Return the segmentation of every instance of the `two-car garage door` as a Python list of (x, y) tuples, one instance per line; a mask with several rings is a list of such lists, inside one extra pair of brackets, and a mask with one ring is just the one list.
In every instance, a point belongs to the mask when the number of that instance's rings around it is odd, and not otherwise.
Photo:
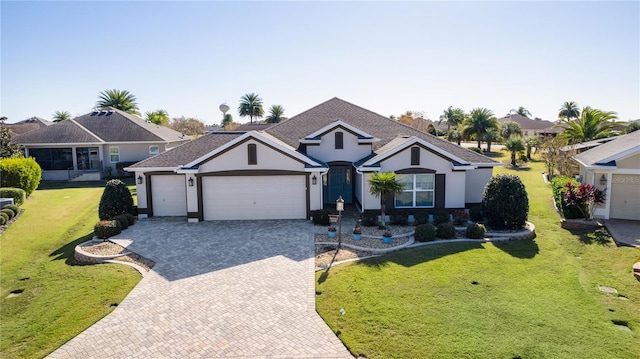
[(272, 176), (208, 176), (202, 177), (202, 195), (204, 220), (216, 220), (301, 219), (306, 219), (306, 183), (304, 175), (274, 175)]

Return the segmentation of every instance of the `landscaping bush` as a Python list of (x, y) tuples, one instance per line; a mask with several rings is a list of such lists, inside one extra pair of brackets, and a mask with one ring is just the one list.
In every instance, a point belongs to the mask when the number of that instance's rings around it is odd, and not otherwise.
[(408, 223), (408, 214), (405, 212), (398, 212), (391, 215), (391, 224), (396, 225), (407, 225)]
[(116, 220), (100, 220), (94, 227), (94, 232), (95, 236), (101, 239), (106, 239), (117, 234), (121, 233), (121, 229), (120, 222)]
[(315, 225), (319, 225), (328, 226), (329, 224), (329, 217), (330, 211), (325, 209), (320, 209), (322, 210), (317, 210), (311, 211), (312, 220)]
[(3, 187), (1, 188), (0, 189), (0, 197), (3, 198), (13, 198), (14, 200), (14, 204), (18, 206), (21, 206), (24, 202), (26, 198), (26, 193), (23, 189), (19, 188), (9, 187)]
[(431, 224), (420, 224), (415, 227), (414, 240), (420, 242), (427, 242), (435, 240), (436, 234), (436, 227)]
[(434, 225), (438, 225), (442, 223), (448, 223), (450, 220), (450, 213), (446, 210), (439, 210), (435, 212), (433, 217), (434, 219)]
[(372, 226), (377, 226), (378, 224), (378, 212), (374, 211), (365, 211), (362, 215), (362, 225), (371, 227)]
[(8, 216), (8, 220), (10, 220), (14, 217), (16, 213), (12, 210), (7, 208), (2, 208), (4, 209), (0, 209), (0, 213), (4, 213)]
[(483, 217), (482, 218), (481, 206), (473, 206), (475, 207), (471, 207), (469, 211), (469, 216), (471, 220), (475, 222), (482, 221)]
[(415, 223), (416, 227), (417, 225), (428, 224), (429, 222), (429, 216), (428, 212), (419, 212), (414, 215)]
[(127, 218), (129, 226), (134, 225), (135, 223), (135, 216), (133, 214), (129, 213), (124, 213), (123, 216), (125, 216)]
[(9, 204), (2, 207), (4, 208), (2, 209), (6, 208), (10, 209), (17, 215), (19, 212), (19, 208), (15, 205)]
[(1, 212), (0, 213), (0, 217), (4, 222), (2, 223), (3, 225), (7, 223), (9, 221), (9, 217), (8, 214)]
[(133, 200), (131, 193), (125, 184), (121, 181), (117, 179), (114, 179), (107, 182), (99, 204), (99, 218), (102, 220), (111, 218), (121, 214), (132, 212)]
[(476, 147), (469, 147), (471, 148), (467, 148), (470, 150), (476, 152), (480, 154), (484, 154), (484, 153), (480, 148)]
[(7, 222), (8, 221), (6, 215), (2, 216), (0, 214), (0, 225), (5, 225)]
[(472, 239), (484, 239), (486, 232), (486, 228), (481, 224), (473, 223), (475, 224), (470, 224), (467, 226), (466, 233), (466, 237)]
[(487, 223), (491, 228), (500, 229), (519, 229), (523, 228), (528, 217), (528, 196), (524, 185), (518, 176), (505, 174), (492, 177), (487, 184), (484, 190), (482, 205), (482, 215), (487, 219)]
[(117, 174), (120, 177), (131, 177), (135, 174), (132, 172), (128, 172), (123, 169), (127, 167), (128, 167), (138, 162), (136, 161), (125, 161), (123, 162), (117, 162), (115, 166)]
[(20, 188), (24, 190), (27, 198), (37, 188), (41, 180), (42, 171), (35, 159), (31, 158), (16, 158), (2, 159), (0, 162), (0, 186), (5, 187), (11, 187)]
[(551, 184), (552, 192), (555, 204), (558, 209), (561, 213), (564, 218), (569, 219), (583, 218), (584, 217), (582, 213), (579, 208), (575, 207), (568, 207), (565, 202), (564, 198), (568, 189), (567, 184), (569, 182), (578, 186), (579, 182), (572, 177), (564, 176), (556, 176), (551, 180)]
[(456, 236), (456, 232), (455, 227), (453, 224), (449, 223), (442, 223), (437, 226), (436, 231), (436, 235), (438, 238), (445, 239), (454, 239)]
[(463, 209), (460, 210), (457, 210), (453, 211), (452, 216), (453, 214), (453, 221), (455, 225), (466, 225), (469, 219), (469, 213)]
[(120, 224), (121, 229), (124, 230), (128, 228), (129, 226), (129, 222), (127, 218), (123, 215), (119, 215), (111, 218), (111, 220), (115, 220), (119, 222)]

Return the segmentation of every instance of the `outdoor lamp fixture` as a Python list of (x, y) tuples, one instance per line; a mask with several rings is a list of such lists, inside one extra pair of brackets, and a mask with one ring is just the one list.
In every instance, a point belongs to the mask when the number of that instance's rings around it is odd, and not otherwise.
[(603, 173), (602, 176), (600, 178), (600, 184), (602, 185), (606, 185), (607, 181), (607, 179)]
[(193, 187), (194, 183), (194, 181), (193, 177), (190, 177), (188, 180), (188, 185), (189, 187)]
[(312, 178), (312, 184), (315, 185), (317, 184), (317, 177), (314, 175)]
[(142, 184), (143, 182), (143, 178), (140, 174), (137, 178), (137, 182), (138, 184)]
[(344, 211), (344, 201), (342, 197), (341, 196), (337, 199), (336, 204), (336, 209), (339, 213), (340, 212)]
[(344, 211), (344, 201), (343, 199), (340, 195), (336, 202), (336, 208), (338, 212), (339, 223), (338, 234), (338, 249), (342, 248), (341, 247), (341, 226), (342, 222), (341, 219), (342, 215), (342, 211)]

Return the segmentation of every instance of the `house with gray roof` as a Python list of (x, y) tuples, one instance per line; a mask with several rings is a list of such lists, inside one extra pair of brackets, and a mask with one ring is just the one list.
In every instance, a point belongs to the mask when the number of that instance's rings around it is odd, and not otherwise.
[(605, 204), (596, 208), (594, 213), (595, 217), (607, 219), (612, 218), (621, 219), (640, 220), (640, 131), (636, 131), (629, 134), (618, 136), (613, 140), (606, 142), (573, 156), (580, 166), (580, 175), (583, 183), (588, 183), (604, 191), (606, 195)]
[(519, 114), (510, 114), (497, 120), (501, 124), (508, 122), (515, 122), (519, 124), (521, 128), (523, 137), (548, 136), (554, 136), (563, 131), (563, 128), (557, 124), (546, 120), (534, 120)]
[(404, 191), (388, 201), (389, 211), (412, 213), (442, 209), (468, 208), (481, 202), (484, 187), (492, 175), (493, 167), (502, 165), (497, 161), (340, 99), (333, 98), (287, 120), (264, 129), (257, 130), (211, 133), (125, 168), (137, 177), (138, 216), (186, 216), (190, 222), (209, 220), (268, 219), (308, 219), (314, 210), (333, 209), (339, 197), (361, 211), (381, 209), (380, 200), (370, 193), (369, 176), (377, 172), (395, 172), (404, 185)]
[(96, 180), (110, 174), (116, 175), (117, 169), (163, 152), (191, 140), (191, 138), (169, 128), (148, 122), (134, 115), (112, 108), (108, 108), (88, 113), (82, 116), (52, 124), (38, 129), (14, 136), (13, 141), (25, 147), (25, 155), (33, 157), (43, 170), (43, 180)]
[(53, 122), (37, 117), (33, 117), (14, 123), (5, 123), (5, 126), (8, 128), (11, 135), (14, 136), (32, 131), (44, 127), (51, 125)]

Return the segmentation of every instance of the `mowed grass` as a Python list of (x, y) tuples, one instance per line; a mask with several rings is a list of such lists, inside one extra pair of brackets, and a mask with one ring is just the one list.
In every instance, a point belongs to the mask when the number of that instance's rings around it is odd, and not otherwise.
[[(618, 246), (600, 232), (569, 232), (559, 227), (559, 217), (553, 209), (550, 187), (542, 180), (543, 162), (532, 162), (529, 169), (497, 168), (494, 173), (513, 173), (521, 177), (529, 194), (530, 208), (529, 220), (536, 225), (537, 239), (526, 241), (514, 241), (501, 244), (456, 243), (411, 249), (356, 263), (341, 265), (317, 274), (317, 311), (353, 354), (376, 358), (640, 358), (640, 284), (631, 274), (631, 265), (640, 259), (640, 250)], [(623, 297), (598, 290), (599, 285), (614, 286)], [(626, 324), (633, 332), (624, 332), (614, 326), (613, 321)], [(504, 153), (498, 159), (505, 162), (508, 155)]]
[[(0, 331), (0, 358), (42, 358), (115, 309), (110, 305), (119, 303), (141, 279), (141, 275), (131, 267), (120, 265), (77, 265), (72, 256), (76, 245), (92, 238), (94, 225), (98, 219), (97, 213), (98, 203), (104, 188), (104, 182), (66, 184), (56, 183), (43, 183), (21, 207), (24, 211), (20, 218), (0, 236)], [(22, 294), (7, 299), (10, 292), (23, 289)]]

